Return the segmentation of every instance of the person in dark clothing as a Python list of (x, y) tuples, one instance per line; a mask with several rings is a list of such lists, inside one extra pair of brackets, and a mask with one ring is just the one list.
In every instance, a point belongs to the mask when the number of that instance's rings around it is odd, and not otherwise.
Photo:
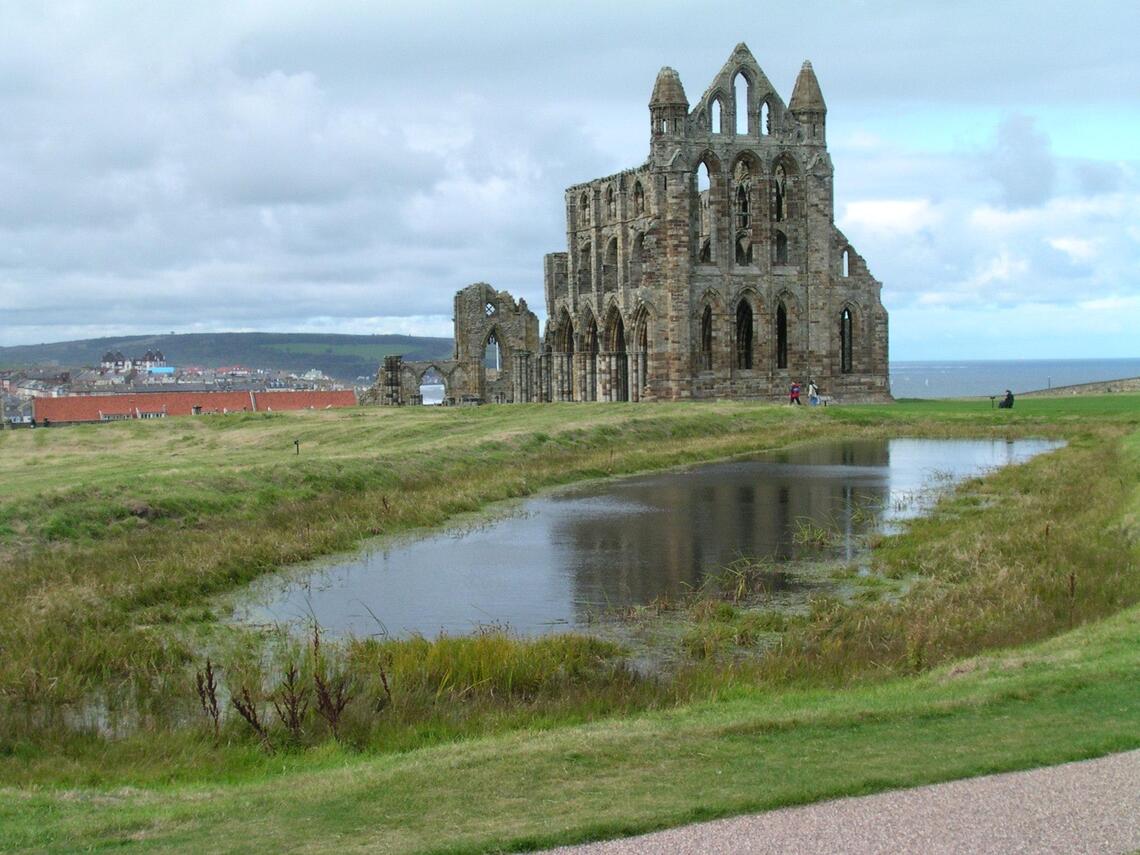
[(1012, 409), (1014, 404), (1014, 397), (1012, 392), (1007, 389), (1004, 398), (999, 403), (997, 407), (1007, 409)]
[(798, 382), (793, 382), (790, 389), (790, 404), (797, 405), (801, 405), (800, 397), (801, 387)]

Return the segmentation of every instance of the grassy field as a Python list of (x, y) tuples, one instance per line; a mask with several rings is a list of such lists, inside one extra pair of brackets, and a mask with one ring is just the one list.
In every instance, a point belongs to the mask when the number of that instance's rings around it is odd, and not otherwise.
[[(108, 846), (129, 840), (176, 846), (329, 848), (356, 844), (396, 851), (454, 851), (576, 839), (823, 797), (1093, 755), (1140, 744), (1137, 674), (1140, 514), (1140, 395), (1028, 400), (1011, 412), (989, 409), (989, 402), (901, 402), (896, 405), (815, 409), (743, 404), (531, 406), (250, 415), (0, 433), (0, 600), (8, 607), (0, 632), (0, 775), (7, 784), (0, 816), (0, 847)], [(905, 533), (872, 544), (876, 576), (908, 582), (904, 598), (813, 602), (810, 616), (782, 627), (780, 644), (747, 660), (716, 655), (739, 611), (719, 607), (691, 615), (692, 632), (712, 639), (687, 664), (654, 679), (633, 674), (613, 645), (575, 636), (526, 642), (496, 632), (465, 639), (306, 644), (227, 628), (217, 620), (226, 596), (283, 564), (349, 548), (364, 538), (439, 524), (451, 516), (561, 483), (675, 465), (809, 441), (854, 436), (1031, 436), (1066, 438), (1063, 450), (969, 483)], [(218, 666), (220, 719), (217, 732), (200, 710), (194, 684), (209, 655)], [(294, 728), (273, 711), (291, 664), (309, 704)], [(318, 676), (330, 695), (342, 688), (347, 703), (335, 723), (321, 713), (312, 686)], [(244, 689), (260, 712), (261, 736), (225, 700)]]

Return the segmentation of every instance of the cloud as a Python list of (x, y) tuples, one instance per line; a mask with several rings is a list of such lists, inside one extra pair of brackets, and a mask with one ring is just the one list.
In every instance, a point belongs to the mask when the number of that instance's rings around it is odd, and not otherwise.
[(878, 235), (910, 236), (938, 225), (941, 219), (941, 214), (928, 199), (899, 200), (877, 200), (855, 201), (847, 204), (840, 222), (843, 228), (854, 228)]
[(1047, 244), (1057, 250), (1062, 252), (1075, 262), (1088, 262), (1094, 260), (1099, 254), (1100, 240), (1093, 238), (1059, 237), (1047, 239)]
[(1038, 205), (1045, 202), (1052, 196), (1056, 175), (1056, 165), (1050, 150), (1049, 140), (1046, 134), (1037, 129), (1034, 118), (1022, 115), (1014, 115), (1004, 119), (998, 127), (993, 147), (980, 156), (986, 172), (998, 184), (1001, 191), (1001, 203), (1007, 207), (1014, 208)]
[[(774, 9), (762, 19), (731, 17), (737, 29), (726, 37), (722, 23), (736, 7), (714, 3), (697, 15), (682, 3), (643, 8), (594, 2), (527, 10), (437, 2), (316, 7), (300, 0), (122, 5), (75, 0), (66, 4), (5, 4), (0, 57), (0, 345), (68, 337), (80, 330), (118, 333), (175, 329), (413, 330), (449, 334), (452, 295), (470, 281), (487, 280), (542, 310), (542, 255), (565, 248), (564, 187), (642, 163), (648, 148), (647, 102), (658, 67), (674, 65), (694, 102), (738, 40), (746, 40), (785, 100), (803, 58), (812, 58), (827, 98), (837, 220), (883, 284), (898, 356), (925, 339), (905, 326), (926, 317), (1013, 316), (1025, 306), (1047, 303), (1073, 310), (1077, 300), (1130, 299), (1140, 286), (1140, 184), (1135, 153), (1099, 138), (1097, 154), (1060, 155), (1063, 128), (1041, 117), (1040, 104), (1079, 103), (1108, 129), (1117, 113), (1134, 115), (1140, 65), (1130, 49), (1137, 9), (1091, 7), (1078, 16), (1036, 15), (969, 0), (959, 9), (912, 3), (884, 15), (837, 21), (828, 2)], [(1023, 39), (1012, 48), (1005, 34), (1015, 18)], [(809, 32), (800, 26), (805, 13), (819, 20)]]

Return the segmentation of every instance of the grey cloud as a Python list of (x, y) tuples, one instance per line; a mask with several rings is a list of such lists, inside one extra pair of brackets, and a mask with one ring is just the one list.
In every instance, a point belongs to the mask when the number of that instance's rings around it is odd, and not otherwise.
[(1113, 193), (1123, 188), (1126, 180), (1126, 174), (1119, 164), (1093, 161), (1079, 162), (1073, 167), (1080, 191), (1086, 195), (1095, 195)]
[[(1004, 124), (990, 153), (994, 174), (978, 168), (978, 152), (933, 155), (900, 147), (872, 153), (844, 149), (837, 141), (880, 105), (998, 103), (1013, 109), (1038, 97), (1071, 98), (1077, 85), (1106, 97), (1137, 78), (1137, 63), (1119, 59), (1123, 25), (1092, 39), (1106, 12), (1093, 8), (1075, 25), (1060, 27), (1043, 12), (1020, 22), (1028, 46), (1014, 58), (1003, 26), (1015, 17), (972, 0), (955, 9), (888, 1), (845, 15), (823, 0), (749, 16), (729, 4), (702, 7), (666, 2), (647, 7), (597, 2), (517, 11), (506, 4), (374, 4), (320, 8), (292, 0), (133, 6), (88, 2), (41, 8), (2, 0), (5, 24), (0, 43), (0, 334), (6, 344), (48, 329), (235, 327), (303, 328), (321, 320), (332, 329), (423, 316), (438, 317), (446, 334), (454, 290), (475, 280), (491, 281), (542, 310), (542, 254), (565, 248), (564, 187), (643, 162), (648, 146), (646, 105), (658, 67), (676, 66), (693, 101), (739, 39), (747, 41), (785, 99), (803, 58), (813, 58), (832, 111), (829, 130), (837, 172), (837, 217), (846, 200), (927, 198), (947, 214), (942, 223), (904, 237), (850, 234), (886, 286), (889, 303), (960, 286), (1000, 248), (966, 226), (972, 206), (997, 192), (1008, 207), (1040, 205), (1057, 193), (1063, 177), (1081, 193), (1136, 192), (1105, 164), (1090, 162), (1065, 172), (1040, 129), (1017, 117)], [(1081, 269), (1036, 236), (1019, 236), (1011, 248), (1028, 258), (1033, 275), (1010, 285), (1009, 296), (1060, 293), (1066, 282), (1093, 289), (1118, 268)], [(1115, 255), (1136, 259), (1123, 242)]]
[(1005, 118), (998, 127), (994, 147), (983, 154), (986, 172), (1000, 187), (1002, 204), (1010, 208), (1038, 205), (1048, 200), (1053, 194), (1057, 171), (1047, 135), (1038, 129), (1032, 117), (1015, 115)]

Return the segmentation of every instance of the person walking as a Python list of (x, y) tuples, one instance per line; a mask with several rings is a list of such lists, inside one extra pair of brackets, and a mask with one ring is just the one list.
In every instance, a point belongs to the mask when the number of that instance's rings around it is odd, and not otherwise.
[(793, 381), (790, 388), (790, 405), (801, 405), (800, 397), (801, 387), (797, 381)]
[(813, 381), (809, 381), (808, 390), (809, 404), (815, 406), (819, 404), (819, 391), (817, 386)]

